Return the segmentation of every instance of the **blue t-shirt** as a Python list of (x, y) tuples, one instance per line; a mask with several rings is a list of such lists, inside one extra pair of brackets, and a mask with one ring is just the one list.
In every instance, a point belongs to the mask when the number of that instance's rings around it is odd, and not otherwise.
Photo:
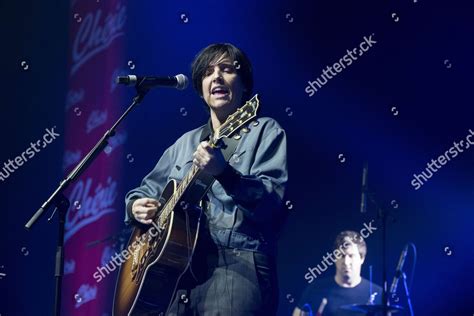
[[(303, 293), (302, 297), (299, 301), (298, 306), (302, 311), (309, 311), (310, 307), (315, 316), (324, 297), (327, 299), (327, 304), (324, 309), (322, 315), (325, 316), (348, 316), (363, 315), (365, 314), (351, 312), (340, 309), (339, 307), (343, 305), (354, 304), (368, 304), (370, 297), (370, 282), (363, 278), (361, 282), (356, 286), (352, 288), (345, 288), (340, 286), (335, 282), (334, 277), (328, 278), (318, 279), (308, 286)], [(377, 292), (375, 297), (374, 304), (381, 304), (382, 287), (372, 283), (372, 293)]]

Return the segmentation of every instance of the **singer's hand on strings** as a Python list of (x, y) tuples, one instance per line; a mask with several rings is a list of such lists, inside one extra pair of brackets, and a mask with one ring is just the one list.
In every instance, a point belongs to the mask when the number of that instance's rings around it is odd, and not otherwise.
[(199, 144), (197, 149), (193, 155), (193, 163), (202, 170), (212, 175), (218, 175), (223, 172), (226, 166), (226, 162), (219, 148), (214, 148), (206, 141), (204, 141)]
[(134, 218), (139, 222), (147, 225), (151, 224), (153, 219), (156, 215), (158, 209), (161, 205), (159, 201), (149, 198), (141, 198), (134, 201), (132, 207), (132, 213)]

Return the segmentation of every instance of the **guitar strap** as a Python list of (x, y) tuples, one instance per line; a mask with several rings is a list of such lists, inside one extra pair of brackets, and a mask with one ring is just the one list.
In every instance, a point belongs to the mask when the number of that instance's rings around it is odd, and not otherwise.
[[(200, 172), (197, 176), (195, 180), (189, 186), (190, 190), (188, 190), (181, 200), (185, 202), (185, 203), (179, 205), (186, 205), (187, 200), (193, 204), (203, 199), (207, 192), (210, 188), (215, 180), (214, 176), (210, 174), (204, 172)], [(225, 137), (220, 140), (220, 148), (225, 160), (228, 162), (235, 151), (240, 139), (230, 138)], [(205, 127), (201, 133), (201, 139), (208, 139), (210, 133)]]

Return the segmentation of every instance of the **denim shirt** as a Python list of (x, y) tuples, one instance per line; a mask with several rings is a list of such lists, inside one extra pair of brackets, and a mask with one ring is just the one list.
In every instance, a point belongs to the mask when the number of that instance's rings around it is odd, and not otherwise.
[[(223, 172), (218, 175), (207, 195), (208, 202), (204, 212), (207, 221), (206, 225), (215, 244), (219, 246), (261, 252), (271, 255), (275, 255), (279, 220), (284, 217), (283, 200), (288, 179), (287, 164), (287, 148), (285, 131), (281, 127), (274, 119), (266, 117), (257, 118), (258, 125), (251, 124), (249, 133), (241, 133), (242, 137), (239, 141), (235, 151)], [(131, 206), (137, 198), (147, 197), (157, 199), (170, 179), (181, 181), (190, 169), (193, 158), (193, 154), (202, 140), (200, 135), (208, 135), (212, 130), (210, 120), (207, 124), (186, 133), (179, 138), (174, 144), (167, 148), (152, 171), (143, 179), (140, 186), (127, 193), (125, 200), (127, 207), (125, 221), (128, 225), (133, 222), (131, 215)]]

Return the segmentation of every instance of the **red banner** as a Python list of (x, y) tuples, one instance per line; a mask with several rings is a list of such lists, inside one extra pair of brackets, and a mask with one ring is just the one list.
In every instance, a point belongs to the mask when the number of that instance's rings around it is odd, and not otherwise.
[[(121, 170), (124, 157), (122, 145), (127, 137), (126, 132), (119, 128), (107, 147), (81, 177), (69, 187), (67, 195), (72, 203), (67, 215), (65, 237), (65, 260), (62, 299), (62, 315), (111, 315), (113, 295), (117, 270), (106, 275), (95, 274), (99, 268), (105, 266), (120, 248), (115, 239), (110, 237), (116, 234), (124, 215), (123, 192), (121, 188)], [(113, 79), (125, 71), (123, 56), (124, 52), (126, 9), (125, 3), (118, 1), (81, 1), (73, 0), (71, 4), (71, 16), (69, 48), (69, 88), (66, 104), (66, 120), (64, 166), (65, 173), (69, 172), (89, 151), (119, 116), (122, 101)]]

